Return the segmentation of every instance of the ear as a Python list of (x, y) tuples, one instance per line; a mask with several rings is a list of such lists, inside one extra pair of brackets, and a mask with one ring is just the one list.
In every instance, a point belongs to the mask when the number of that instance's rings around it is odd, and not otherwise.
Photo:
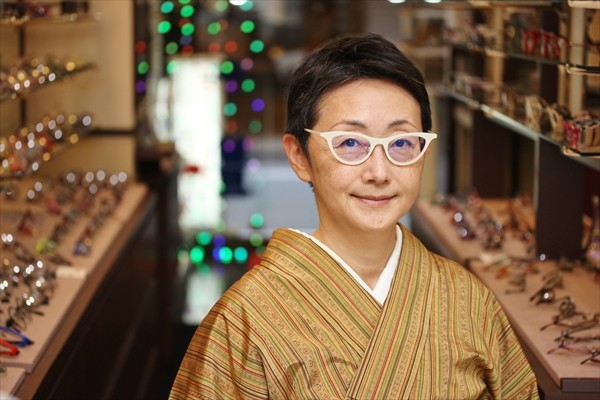
[(307, 182), (311, 182), (310, 165), (296, 137), (291, 134), (287, 133), (283, 136), (282, 142), (284, 151), (290, 165), (300, 180)]

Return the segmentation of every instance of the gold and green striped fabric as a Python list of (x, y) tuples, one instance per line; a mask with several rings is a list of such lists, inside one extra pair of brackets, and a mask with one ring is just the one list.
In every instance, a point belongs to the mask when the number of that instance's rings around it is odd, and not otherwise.
[(321, 248), (302, 234), (283, 228), (275, 231), (260, 263), (233, 285), (215, 305), (199, 327), (190, 343), (171, 390), (171, 399), (362, 399), (474, 399), (478, 398), (539, 399), (535, 377), (501, 308), (489, 290), (460, 265), (430, 252), (403, 226), (403, 239), (401, 256), (387, 299), (382, 306)]

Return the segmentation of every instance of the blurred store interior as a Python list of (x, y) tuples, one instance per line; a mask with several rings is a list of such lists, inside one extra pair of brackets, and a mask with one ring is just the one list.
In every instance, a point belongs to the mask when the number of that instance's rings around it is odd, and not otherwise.
[[(189, 340), (199, 322), (227, 287), (258, 262), (273, 230), (282, 225), (311, 233), (318, 223), (312, 190), (293, 174), (282, 151), (287, 81), (302, 56), (323, 42), (342, 33), (376, 32), (397, 43), (425, 74), (432, 105), (433, 129), (439, 136), (430, 149), (416, 210), (401, 220), (431, 248), (468, 266), (473, 259), (493, 263), (507, 257), (532, 260), (571, 260), (597, 276), (583, 284), (581, 304), (600, 313), (600, 209), (597, 199), (600, 194), (600, 1), (535, 0), (523, 1), (371, 0), (0, 0), (0, 137), (3, 279), (19, 250), (52, 265), (52, 293), (39, 316), (33, 315), (24, 331), (42, 344), (21, 349), (17, 356), (0, 355), (0, 393), (25, 398), (75, 398), (83, 392), (94, 398), (165, 398)], [(542, 360), (536, 370), (545, 380), (545, 391), (563, 399), (566, 391), (551, 364)], [(481, 203), (500, 211), (484, 225), (465, 219)], [(0, 324), (18, 323), (9, 312), (11, 289), (2, 288)], [(83, 200), (59, 201), (59, 190), (87, 192)], [(593, 371), (570, 379), (600, 388)], [(535, 359), (540, 349), (533, 348), (529, 355)], [(80, 206), (87, 199), (98, 205)]]

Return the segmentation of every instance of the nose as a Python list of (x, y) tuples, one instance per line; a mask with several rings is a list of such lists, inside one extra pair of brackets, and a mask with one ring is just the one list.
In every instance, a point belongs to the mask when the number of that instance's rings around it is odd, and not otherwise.
[(376, 145), (374, 148), (372, 153), (368, 159), (364, 163), (365, 169), (364, 167), (363, 177), (366, 181), (378, 183), (384, 182), (388, 182), (390, 177), (390, 167), (393, 165), (388, 158), (382, 145)]

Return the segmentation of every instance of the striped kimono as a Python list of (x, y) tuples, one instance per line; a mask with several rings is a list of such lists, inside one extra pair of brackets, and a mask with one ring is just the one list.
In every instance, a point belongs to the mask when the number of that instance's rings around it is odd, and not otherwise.
[(170, 394), (170, 399), (383, 399), (465, 399), (486, 398), (523, 399), (538, 398), (536, 380), (504, 313), (490, 291), (465, 269), (453, 262), (430, 252), (403, 226), (403, 240), (399, 263), (386, 301), (381, 305), (320, 247), (300, 233), (285, 229), (275, 230), (260, 264), (247, 273), (224, 294), (197, 329), (179, 369)]

